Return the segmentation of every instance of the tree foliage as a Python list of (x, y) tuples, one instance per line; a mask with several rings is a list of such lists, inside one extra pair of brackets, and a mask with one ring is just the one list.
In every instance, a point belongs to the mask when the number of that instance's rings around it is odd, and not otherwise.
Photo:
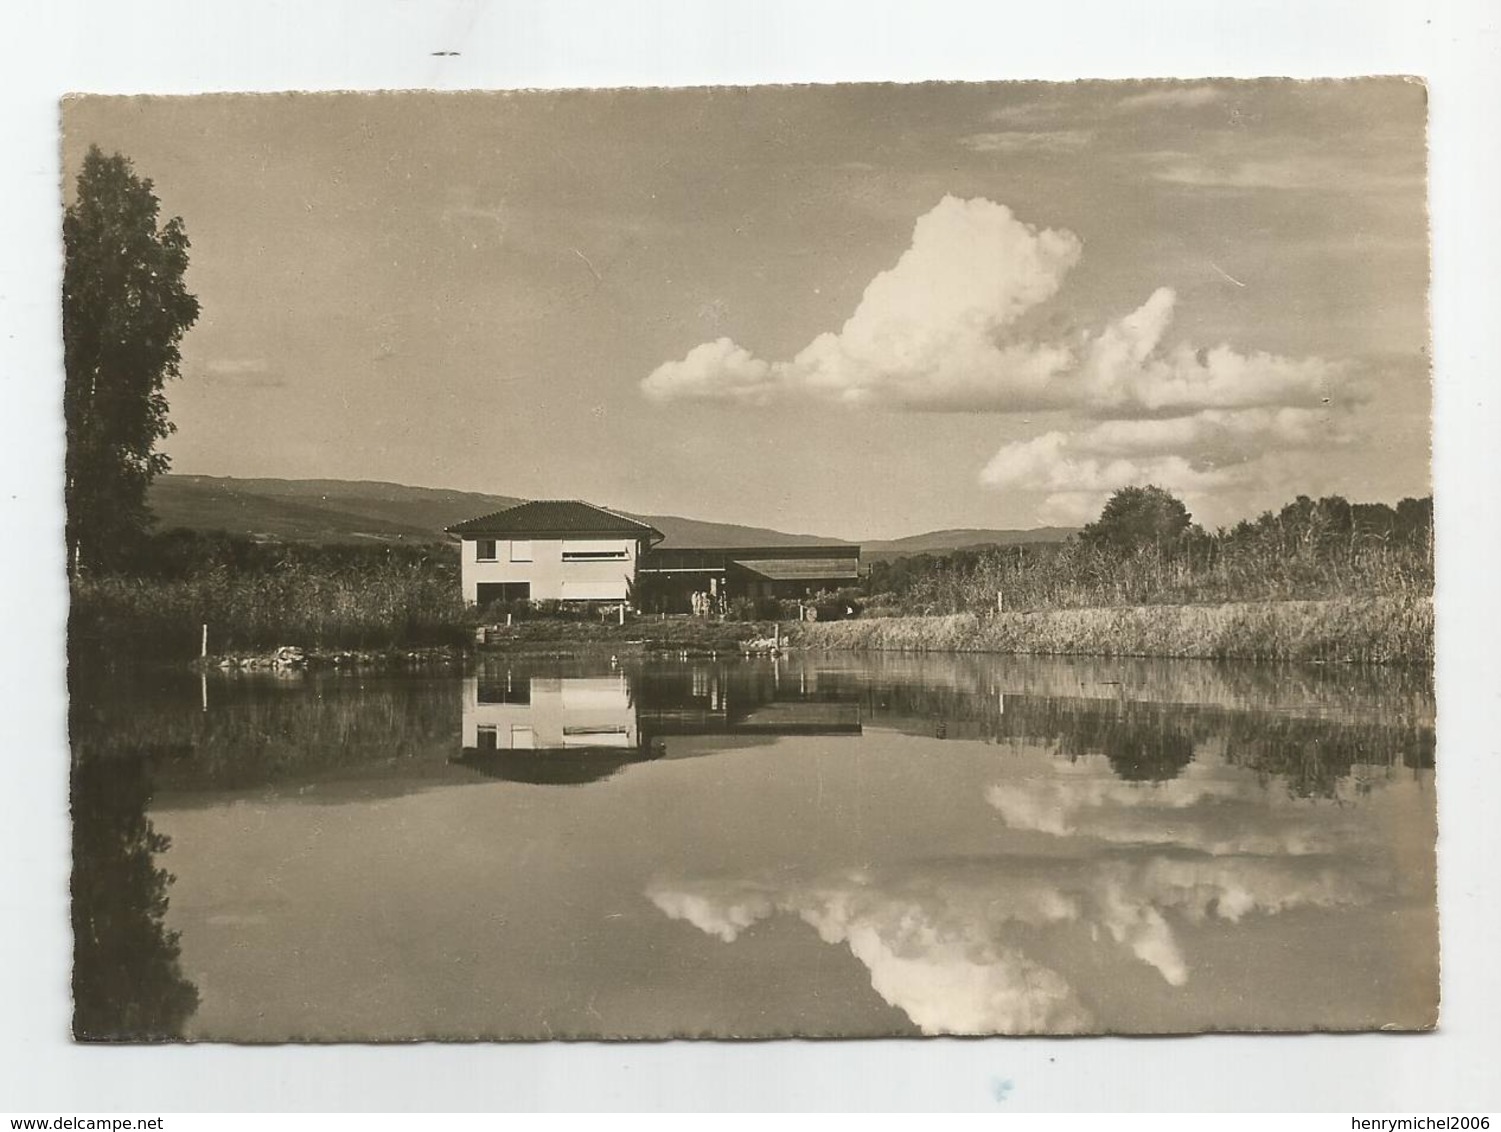
[(1132, 486), (1117, 490), (1106, 503), (1098, 519), (1081, 530), (1080, 537), (1084, 542), (1097, 546), (1130, 551), (1145, 546), (1153, 546), (1171, 543), (1190, 529), (1191, 517), (1184, 503), (1163, 488), (1150, 484), (1144, 487)]
[(64, 399), (67, 445), (65, 480), (68, 549), (73, 569), (108, 563), (150, 526), (145, 492), (153, 477), (167, 469), (169, 461), (155, 446), (173, 430), (163, 389), (166, 380), (179, 376), (179, 341), (199, 316), (199, 303), (185, 287), (189, 242), (180, 217), (158, 226), (159, 203), (150, 180), (138, 177), (123, 155), (106, 156), (95, 146), (89, 150), (77, 180), (77, 196), (64, 215), (63, 328), (66, 378)]

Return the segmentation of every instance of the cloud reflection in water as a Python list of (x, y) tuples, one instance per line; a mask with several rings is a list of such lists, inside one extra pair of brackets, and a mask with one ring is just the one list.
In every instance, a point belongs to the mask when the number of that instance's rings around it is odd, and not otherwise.
[(1187, 984), (1191, 970), (1172, 923), (1232, 922), (1306, 906), (1329, 907), (1363, 902), (1363, 884), (1323, 859), (1118, 854), (1105, 859), (1041, 858), (941, 861), (880, 873), (857, 871), (788, 884), (767, 880), (660, 880), (645, 893), (660, 910), (728, 943), (775, 913), (792, 913), (811, 925), (828, 944), (844, 944), (870, 972), (872, 987), (886, 1002), (904, 1011), (925, 1034), (1072, 1033), (1103, 1029), (1088, 1001), (1063, 973), (1064, 960), (1077, 954), (1078, 937), (1113, 941), (1175, 988)]

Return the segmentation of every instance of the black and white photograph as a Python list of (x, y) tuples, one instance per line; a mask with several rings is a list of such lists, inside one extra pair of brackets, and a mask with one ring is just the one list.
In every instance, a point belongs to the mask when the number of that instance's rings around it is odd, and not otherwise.
[(1432, 433), (1426, 82), (1392, 75), (1321, 80), (1219, 78), (68, 97), (60, 106), (71, 883), (73, 1038), (78, 1043), (272, 1043), (1039, 1036), (1427, 1030), (1439, 1023)]

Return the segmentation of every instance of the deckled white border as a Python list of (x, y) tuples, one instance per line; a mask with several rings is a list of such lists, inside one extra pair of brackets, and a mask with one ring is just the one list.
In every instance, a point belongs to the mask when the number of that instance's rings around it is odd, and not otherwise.
[[(1012, 1081), (1004, 1109), (1446, 1110), (1497, 1107), (1497, 859), (1498, 746), (1496, 444), (1501, 435), (1492, 385), (1501, 373), (1501, 292), (1497, 288), (1501, 89), (1501, 8), (1487, 2), (1141, 1), (886, 4), (877, 2), (486, 3), (482, 0), (280, 0), (231, 6), (209, 0), (56, 0), (7, 8), (0, 106), (0, 360), (5, 579), (3, 829), (0, 947), (0, 1106), (44, 1112), (305, 1109), (997, 1108), (995, 1081)], [(1121, 1040), (321, 1048), (74, 1048), (66, 1039), (69, 942), (65, 899), (68, 853), (61, 683), (64, 588), (61, 551), (56, 99), (65, 92), (652, 85), (805, 81), (1287, 75), (1309, 77), (1374, 73), (1422, 74), (1431, 81), (1437, 367), (1436, 477), (1440, 543), (1440, 788), (1445, 1002), (1439, 1035)]]

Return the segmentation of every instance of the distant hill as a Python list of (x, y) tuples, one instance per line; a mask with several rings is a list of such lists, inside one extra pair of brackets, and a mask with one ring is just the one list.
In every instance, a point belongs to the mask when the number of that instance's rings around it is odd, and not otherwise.
[(1061, 542), (1078, 531), (1075, 527), (1042, 527), (1025, 530), (997, 529), (958, 529), (935, 531), (894, 540), (875, 540), (862, 544), (862, 555), (869, 558), (893, 558), (925, 553), (942, 553), (959, 549), (969, 549), (979, 547)]
[[(267, 541), (425, 543), (448, 540), (443, 528), (461, 521), (516, 505), (524, 500), (514, 497), (368, 481), (239, 478), (173, 474), (156, 478), (147, 499), (158, 520), (158, 529), (222, 530)], [(653, 525), (667, 536), (665, 545), (712, 547), (772, 545), (835, 545), (844, 540), (672, 516), (624, 513)], [(1062, 540), (1072, 531), (1065, 528), (1042, 528), (1036, 531), (950, 530), (862, 544), (869, 557), (894, 557), (980, 545)]]
[[(266, 540), (301, 542), (446, 542), (445, 528), (457, 522), (517, 505), (522, 498), (366, 481), (257, 479), (171, 474), (154, 480), (148, 499), (161, 529), (222, 530)], [(631, 515), (662, 530), (669, 545), (716, 547), (764, 545), (830, 545), (842, 540), (671, 516)]]
[(521, 503), (522, 499), (368, 481), (253, 479), (172, 474), (156, 478), (147, 499), (157, 517), (159, 529), (221, 530), (267, 540), (303, 542), (431, 542), (446, 539), (442, 529), (454, 522)]

